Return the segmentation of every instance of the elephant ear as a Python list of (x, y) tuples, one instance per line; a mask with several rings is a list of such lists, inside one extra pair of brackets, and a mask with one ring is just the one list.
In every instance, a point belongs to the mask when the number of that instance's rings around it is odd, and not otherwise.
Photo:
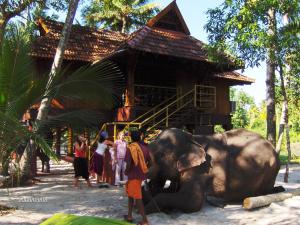
[(206, 153), (204, 149), (201, 145), (195, 145), (195, 143), (193, 149), (189, 152), (185, 154), (184, 154), (180, 157), (179, 158), (177, 162), (177, 168), (179, 172), (181, 172), (197, 166), (199, 166), (206, 161)]

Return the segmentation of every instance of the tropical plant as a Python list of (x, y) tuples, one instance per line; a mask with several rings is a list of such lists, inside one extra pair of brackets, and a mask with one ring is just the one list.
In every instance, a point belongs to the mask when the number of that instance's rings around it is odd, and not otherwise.
[(230, 91), (230, 99), (236, 102), (236, 107), (235, 111), (232, 116), (232, 123), (234, 128), (247, 128), (250, 123), (250, 117), (248, 112), (255, 106), (253, 97), (241, 90), (236, 90), (238, 89), (231, 88)]
[[(25, 112), (31, 107), (41, 101), (48, 82), (48, 76), (37, 74), (33, 66), (32, 59), (28, 56), (29, 49), (28, 44), (22, 38), (22, 34), (13, 32), (5, 37), (0, 56), (0, 153), (1, 173), (7, 175), (8, 171), (8, 164), (11, 160), (11, 152), (16, 151), (17, 147), (30, 139), (37, 145), (40, 146), (45, 153), (53, 157), (54, 155), (44, 138), (45, 129), (58, 126), (85, 126), (94, 125), (99, 119), (99, 114), (92, 111), (84, 110), (77, 110), (63, 112), (58, 115), (49, 115), (47, 119), (39, 121), (39, 124), (34, 125), (32, 133), (20, 122)], [(93, 100), (93, 106), (100, 106), (105, 109), (112, 108), (117, 96), (121, 91), (123, 87), (123, 76), (117, 67), (109, 62), (82, 67), (70, 74), (69, 70), (65, 69), (54, 78), (50, 86), (49, 85), (47, 95), (60, 101), (67, 100), (90, 102)], [(26, 149), (30, 152), (30, 147)], [(27, 152), (23, 153), (28, 155)]]
[[(295, 43), (295, 36), (291, 35), (299, 26), (299, 8), (300, 4), (298, 0), (289, 0), (259, 1), (255, 0), (251, 1), (241, 0), (243, 1), (232, 0), (228, 1), (226, 0), (221, 6), (208, 11), (209, 16), (209, 20), (206, 25), (206, 29), (209, 33), (209, 39), (211, 44), (218, 50), (226, 50), (230, 52), (234, 52), (240, 58), (245, 61), (247, 66), (258, 66), (264, 59), (267, 63), (267, 76), (266, 80), (267, 90), (267, 98), (266, 102), (267, 112), (267, 137), (275, 146), (276, 136), (275, 103), (275, 69), (282, 63), (278, 59), (283, 59), (284, 55)], [(280, 22), (285, 14), (289, 14), (290, 19), (293, 23), (287, 26)]]
[[(41, 15), (45, 15), (44, 11), (49, 8), (52, 8), (56, 10), (65, 10), (66, 8), (67, 0), (2, 0), (1, 2), (0, 0), (1, 5), (0, 10), (0, 47), (5, 33), (5, 30), (8, 24), (11, 19), (17, 16), (20, 16), (32, 22), (32, 20), (33, 20), (37, 18), (31, 18), (33, 17)], [(26, 15), (24, 15), (25, 10), (26, 11)]]
[(76, 13), (79, 1), (80, 0), (71, 0), (69, 4), (68, 11), (66, 18), (65, 23), (63, 27), (61, 35), (56, 51), (50, 72), (48, 78), (48, 79), (47, 85), (44, 91), (44, 95), (40, 106), (38, 111), (37, 120), (43, 120), (47, 117), (49, 109), (50, 104), (52, 100), (48, 95), (49, 87), (52, 85), (53, 81), (60, 71), (63, 60), (64, 53), (70, 34), (72, 26), (73, 21)]
[(156, 3), (149, 3), (148, 4), (149, 0), (92, 0), (91, 4), (85, 7), (82, 12), (82, 16), (86, 24), (91, 26), (104, 28), (116, 31), (119, 31), (123, 33), (128, 32), (139, 27), (143, 25), (155, 15), (159, 10)]

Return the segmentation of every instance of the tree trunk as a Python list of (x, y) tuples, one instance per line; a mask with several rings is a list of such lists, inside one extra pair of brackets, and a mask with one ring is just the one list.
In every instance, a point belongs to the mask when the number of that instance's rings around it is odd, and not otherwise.
[[(271, 46), (269, 46), (267, 60), (267, 66), (266, 83), (266, 87), (267, 91), (266, 96), (267, 118), (267, 139), (274, 145), (272, 146), (276, 146), (276, 122), (275, 101), (275, 66), (274, 62), (275, 58), (275, 49)], [(275, 13), (274, 9), (270, 9), (268, 12), (269, 18), (269, 35), (272, 36), (275, 34)]]
[[(6, 26), (8, 21), (4, 18), (0, 18), (0, 47), (1, 47), (3, 42), (5, 31)], [(1, 55), (1, 50), (0, 53)]]
[(281, 148), (283, 137), (285, 124), (286, 118), (285, 119), (286, 113), (287, 108), (285, 103), (283, 103), (282, 106), (281, 118), (280, 121), (278, 135), (278, 140), (276, 146), (276, 151), (279, 156), (281, 149)]
[[(288, 161), (286, 165), (286, 169), (284, 177), (284, 182), (288, 183), (289, 173), (289, 166), (291, 158), (290, 136), (289, 129), (289, 119), (288, 102), (288, 98), (285, 86), (286, 77), (284, 77), (283, 65), (281, 60), (279, 59), (280, 65), (279, 63), (280, 69), (280, 73), (281, 89), (283, 94), (284, 100), (284, 108), (285, 110), (283, 111), (284, 115), (283, 115), (285, 127), (286, 129), (286, 143), (288, 154)], [(283, 23), (285, 26), (288, 25), (289, 21), (288, 17), (288, 13), (286, 13), (283, 17)]]
[[(291, 158), (290, 138), (289, 131), (289, 121), (288, 104), (288, 100), (286, 91), (284, 78), (282, 65), (280, 62), (280, 76), (281, 90), (283, 97), (283, 107), (282, 111), (283, 115), (281, 116), (283, 120), (284, 125), (286, 129), (286, 142), (288, 154), (288, 161), (286, 165), (286, 170), (284, 178), (284, 182), (288, 182), (289, 170), (289, 165)], [(285, 128), (282, 128), (282, 134), (284, 129)], [(282, 143), (278, 143), (278, 145), (280, 144)], [(283, 134), (280, 135), (283, 136)], [(280, 145), (279, 148), (280, 150)], [(277, 151), (277, 148), (276, 149)]]
[(122, 17), (122, 28), (121, 32), (124, 33), (126, 33), (126, 24), (127, 26), (126, 22), (127, 24), (126, 19), (125, 17)]
[(299, 196), (300, 194), (300, 188), (287, 192), (280, 193), (265, 195), (266, 196), (249, 197), (243, 200), (243, 208), (248, 209), (253, 209), (269, 205), (274, 202), (284, 201), (286, 199), (290, 198), (294, 196)]
[(72, 0), (69, 5), (68, 13), (66, 19), (62, 32), (61, 36), (56, 52), (50, 73), (49, 72), (49, 77), (45, 92), (44, 97), (39, 108), (37, 119), (39, 121), (46, 119), (49, 111), (49, 107), (52, 99), (47, 96), (48, 94), (48, 90), (52, 83), (54, 78), (59, 71), (60, 71), (63, 59), (64, 52), (70, 35), (72, 25), (76, 12), (78, 5), (79, 0)]
[(35, 146), (32, 140), (30, 140), (27, 145), (23, 154), (20, 160), (20, 169), (21, 173), (20, 180), (22, 182), (33, 178), (35, 174), (32, 173), (32, 163), (34, 158), (35, 152)]

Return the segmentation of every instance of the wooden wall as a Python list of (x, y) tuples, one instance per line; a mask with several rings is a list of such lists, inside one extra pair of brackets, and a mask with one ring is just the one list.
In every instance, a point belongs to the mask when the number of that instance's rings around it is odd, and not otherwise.
[(229, 89), (229, 85), (227, 82), (220, 80), (214, 80), (212, 85), (216, 87), (216, 109), (215, 113), (217, 114), (224, 115), (229, 115), (230, 113), (230, 102)]

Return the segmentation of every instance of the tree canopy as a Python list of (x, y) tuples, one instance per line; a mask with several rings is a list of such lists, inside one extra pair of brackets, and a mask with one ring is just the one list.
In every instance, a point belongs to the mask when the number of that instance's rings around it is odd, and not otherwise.
[(125, 33), (137, 28), (143, 25), (156, 14), (159, 10), (155, 3), (149, 3), (149, 0), (92, 0), (90, 5), (88, 5), (84, 8), (82, 12), (82, 16), (86, 24), (92, 26), (104, 28)]

